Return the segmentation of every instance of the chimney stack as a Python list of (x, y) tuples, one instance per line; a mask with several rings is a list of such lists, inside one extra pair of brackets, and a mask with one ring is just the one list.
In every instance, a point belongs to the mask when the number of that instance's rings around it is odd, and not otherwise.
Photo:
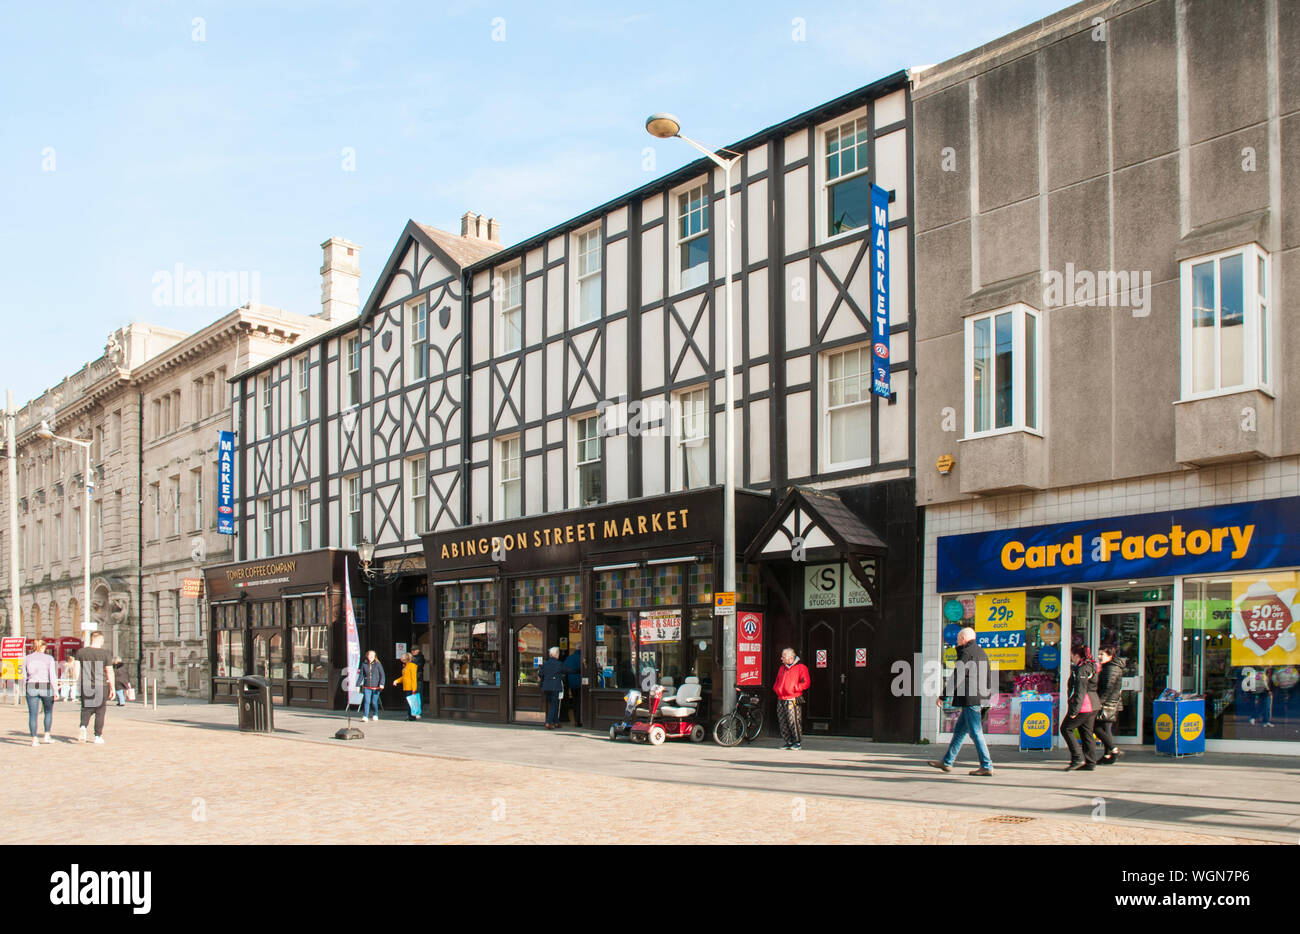
[(490, 218), (471, 212), (467, 212), (461, 216), (461, 236), (483, 240), (494, 243), (500, 243), (500, 226), (495, 218)]
[(320, 270), (321, 278), (321, 312), (316, 316), (331, 322), (341, 322), (357, 316), (359, 309), (359, 246), (341, 237), (333, 237), (322, 243), (324, 261)]

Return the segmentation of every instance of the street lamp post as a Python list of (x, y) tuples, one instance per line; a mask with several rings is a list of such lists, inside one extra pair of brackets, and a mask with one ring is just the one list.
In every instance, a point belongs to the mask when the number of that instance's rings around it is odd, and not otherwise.
[(91, 455), (92, 449), (92, 441), (54, 435), (47, 421), (43, 421), (36, 433), (41, 438), (74, 445), (83, 448), (85, 456), (85, 468), (83, 476), (83, 485), (85, 493), (84, 514), (84, 590), (82, 636), (83, 644), (88, 645), (91, 631), (90, 613), (91, 603), (91, 534), (91, 499), (93, 487)]
[[(678, 138), (694, 148), (723, 170), (725, 178), (724, 275), (724, 313), (725, 321), (724, 344), (724, 392), (725, 396), (724, 431), (724, 503), (723, 592), (735, 593), (736, 587), (735, 465), (734, 317), (732, 295), (732, 170), (742, 157), (723, 149), (733, 157), (725, 160), (714, 152), (680, 133), (680, 122), (673, 114), (659, 113), (646, 118), (646, 131), (659, 139)], [(734, 612), (723, 617), (723, 713), (730, 713), (735, 703), (736, 661), (736, 617)]]

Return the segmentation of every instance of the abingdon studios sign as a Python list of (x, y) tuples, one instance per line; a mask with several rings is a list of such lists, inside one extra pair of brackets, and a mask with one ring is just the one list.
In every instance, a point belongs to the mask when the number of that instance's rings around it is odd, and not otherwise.
[[(593, 556), (674, 546), (686, 548), (720, 544), (723, 530), (723, 502), (720, 488), (705, 489), (428, 534), (423, 537), (427, 565), (433, 575), (473, 568), (497, 567), (504, 571), (525, 571), (572, 567)], [(745, 542), (755, 534), (767, 516), (768, 498), (759, 494), (737, 491), (737, 541)]]

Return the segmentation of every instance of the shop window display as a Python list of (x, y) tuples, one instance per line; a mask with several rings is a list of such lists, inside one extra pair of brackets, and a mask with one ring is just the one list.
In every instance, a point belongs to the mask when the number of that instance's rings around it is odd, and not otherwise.
[[(975, 628), (978, 644), (984, 649), (996, 671), (996, 692), (992, 698), (985, 725), (986, 733), (1018, 735), (1020, 728), (1020, 700), (1028, 692), (1051, 697), (1054, 705), (1054, 723), (1059, 712), (1059, 678), (1063, 654), (1069, 659), (1062, 644), (1062, 614), (1061, 593), (1057, 587), (1026, 591), (977, 594), (952, 594), (941, 597), (943, 613), (942, 654), (945, 680), (955, 664), (957, 635), (963, 627)], [(960, 711), (945, 708), (941, 724), (941, 732), (950, 732)]]
[(499, 623), (495, 617), (497, 604), (495, 583), (478, 583), (437, 587), (439, 614), (442, 625), (443, 645), (442, 684), (486, 687), (499, 686), (501, 674), (501, 644)]
[(1207, 739), (1300, 741), (1300, 590), (1300, 572), (1290, 571), (1259, 571), (1250, 574), (1185, 580), (1183, 594), (1183, 692), (1204, 695)]

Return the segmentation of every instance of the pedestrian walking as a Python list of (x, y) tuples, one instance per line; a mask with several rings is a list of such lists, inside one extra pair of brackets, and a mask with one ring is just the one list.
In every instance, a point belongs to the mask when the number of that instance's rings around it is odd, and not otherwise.
[(365, 722), (369, 719), (378, 720), (379, 695), (386, 682), (386, 677), (383, 667), (374, 650), (368, 650), (359, 667), (358, 683), (362, 689), (362, 721)]
[(1065, 770), (1094, 770), (1098, 758), (1093, 736), (1096, 715), (1101, 705), (1097, 692), (1098, 676), (1097, 664), (1087, 646), (1075, 645), (1071, 647), (1071, 669), (1067, 691), (1067, 713), (1061, 723), (1060, 732), (1070, 751), (1070, 761)]
[(418, 673), (418, 665), (414, 662), (412, 653), (408, 652), (403, 654), (401, 659), (403, 667), (401, 676), (392, 683), (401, 686), (408, 706), (408, 721), (418, 720), (422, 711), (419, 692)]
[(787, 647), (781, 653), (781, 665), (775, 678), (774, 689), (777, 696), (777, 719), (784, 742), (784, 750), (801, 750), (801, 713), (802, 695), (810, 687), (811, 681), (808, 670), (791, 648)]
[(427, 656), (423, 653), (421, 645), (417, 643), (411, 650), (412, 660), (417, 665), (417, 693), (423, 695), (426, 678), (426, 668)]
[(130, 688), (126, 663), (119, 657), (115, 657), (113, 664), (113, 673), (114, 689), (117, 706), (125, 706), (127, 699), (127, 692)]
[(1112, 731), (1119, 712), (1123, 707), (1121, 699), (1122, 681), (1127, 661), (1116, 657), (1116, 645), (1109, 644), (1099, 647), (1098, 654), (1099, 669), (1097, 691), (1100, 703), (1093, 732), (1106, 754), (1098, 760), (1099, 764), (1112, 765), (1122, 754), (1115, 741)]
[(79, 693), (80, 664), (74, 654), (67, 657), (64, 661), (62, 675), (62, 688), (64, 700), (74, 701), (78, 699)]
[(44, 651), (47, 643), (38, 637), (34, 642), (34, 650), (24, 658), (23, 663), (25, 696), (29, 714), (29, 731), (32, 746), (41, 745), (37, 733), (38, 713), (43, 709), (44, 743), (51, 743), (53, 707), (58, 687), (58, 680), (55, 659)]
[[(980, 765), (968, 774), (978, 776), (990, 776), (994, 774), (989, 749), (982, 730), (981, 708), (988, 705), (993, 693), (993, 677), (987, 655), (979, 645), (973, 628), (963, 627), (957, 637), (957, 658), (950, 675), (947, 691), (953, 706), (960, 710), (947, 751), (942, 759), (929, 761), (928, 765), (946, 772), (951, 771), (961, 747), (968, 736), (974, 741)], [(944, 701), (942, 697), (937, 700), (938, 706), (943, 707)]]
[(573, 714), (575, 727), (582, 728), (581, 697), (581, 651), (576, 649), (570, 651), (563, 661), (569, 707)]
[(112, 656), (103, 646), (103, 632), (93, 632), (90, 638), (90, 646), (79, 649), (77, 655), (79, 666), (79, 687), (81, 698), (79, 741), (84, 743), (87, 739), (87, 727), (94, 718), (94, 744), (104, 744), (103, 733), (108, 702), (113, 693), (113, 679)]
[(551, 647), (548, 651), (548, 657), (541, 666), (539, 672), (541, 689), (546, 700), (546, 729), (559, 729), (559, 701), (564, 689), (564, 669), (559, 657), (559, 647)]

